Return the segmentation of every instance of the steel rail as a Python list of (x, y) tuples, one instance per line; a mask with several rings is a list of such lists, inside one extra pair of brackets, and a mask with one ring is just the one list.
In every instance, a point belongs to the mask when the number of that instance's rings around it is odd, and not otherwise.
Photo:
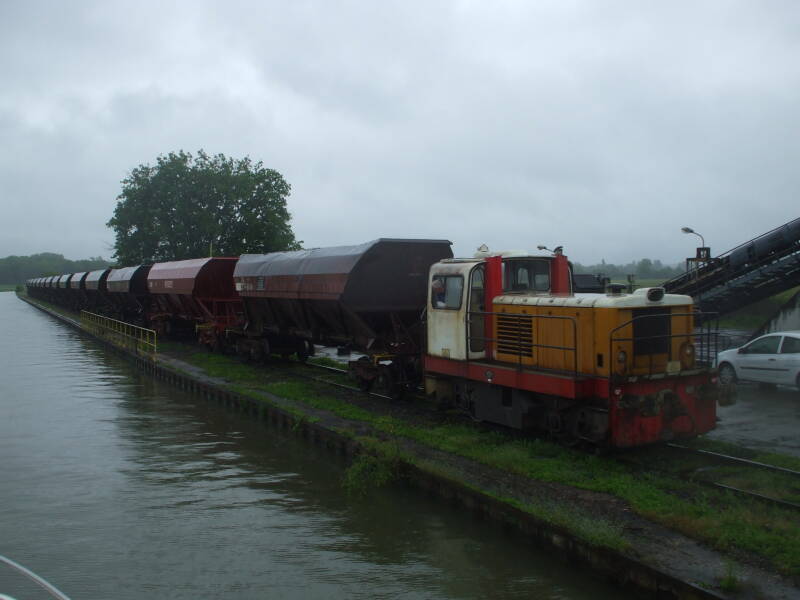
[[(352, 386), (305, 374), (292, 371), (290, 375), (328, 385), (360, 394), (365, 394), (390, 401), (394, 401), (391, 397), (371, 391), (366, 391), (356, 386)], [(305, 367), (311, 367), (326, 370), (345, 375), (349, 372), (347, 370), (309, 362), (297, 363)]]
[(741, 495), (752, 497), (760, 501), (766, 502), (784, 508), (800, 511), (800, 505), (798, 504), (778, 499), (755, 492), (745, 490), (724, 484), (696, 479), (690, 479), (691, 481), (696, 482)]
[[(746, 490), (725, 484), (696, 477), (690, 475), (682, 480), (692, 483), (732, 493), (741, 496), (750, 498), (782, 508), (798, 511), (800, 511), (800, 504), (798, 504), (764, 495), (759, 493)], [(617, 461), (634, 468), (642, 472), (657, 473), (664, 476), (679, 479), (681, 479), (680, 475), (674, 472), (646, 466), (634, 461), (622, 460)]]
[(800, 471), (790, 469), (747, 459), (741, 458), (706, 450), (692, 448), (678, 444), (669, 443), (665, 446), (705, 456), (710, 456), (718, 459), (740, 464), (744, 464), (758, 468), (786, 474), (793, 476), (800, 477)]

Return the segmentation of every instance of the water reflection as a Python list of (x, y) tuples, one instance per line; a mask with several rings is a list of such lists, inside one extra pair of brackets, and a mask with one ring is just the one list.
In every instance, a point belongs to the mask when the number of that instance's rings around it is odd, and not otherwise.
[[(3, 526), (3, 552), (41, 573), (75, 598), (258, 598), (618, 598), (619, 593), (582, 577), (510, 534), (402, 486), (380, 491), (361, 501), (344, 496), (340, 483), (344, 464), (332, 455), (280, 431), (244, 419), (142, 375), (89, 340), (18, 301), (10, 294), (0, 294), (0, 312), (7, 335), (0, 344), (6, 359), (0, 379), (0, 451), (5, 459), (0, 466), (0, 516)], [(40, 597), (17, 577), (0, 571), (0, 591), (27, 598)]]

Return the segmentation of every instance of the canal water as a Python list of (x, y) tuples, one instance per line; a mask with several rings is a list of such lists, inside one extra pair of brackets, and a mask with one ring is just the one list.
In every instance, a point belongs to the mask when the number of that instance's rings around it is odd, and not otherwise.
[[(97, 343), (17, 299), (13, 293), (0, 293), (0, 551), (46, 578), (74, 600), (142, 599), (473, 598), (601, 599), (622, 597), (618, 591), (589, 578), (517, 536), (416, 491), (397, 486), (377, 491), (362, 501), (344, 494), (340, 481), (346, 465), (338, 458), (277, 429), (255, 423), (147, 377)], [(0, 565), (0, 591), (22, 600), (50, 597), (4, 565)]]

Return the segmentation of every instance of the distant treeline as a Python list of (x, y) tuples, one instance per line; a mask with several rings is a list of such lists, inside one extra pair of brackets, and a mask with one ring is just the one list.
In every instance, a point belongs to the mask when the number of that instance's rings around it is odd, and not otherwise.
[[(88, 259), (72, 261), (60, 254), (50, 253), (42, 253), (29, 256), (11, 256), (0, 259), (0, 284), (15, 284), (24, 283), (28, 278), (94, 270), (107, 267), (112, 263), (100, 257), (93, 257)], [(600, 274), (613, 279), (623, 278), (629, 274), (633, 274), (640, 278), (655, 279), (661, 278), (665, 280), (684, 272), (683, 265), (671, 266), (665, 265), (659, 260), (645, 259), (622, 265), (603, 262), (593, 265), (583, 265), (579, 263), (573, 263), (574, 271), (578, 273)]]
[(653, 260), (645, 258), (622, 265), (607, 263), (603, 260), (600, 264), (590, 265), (582, 265), (578, 263), (573, 263), (574, 273), (580, 273), (601, 274), (612, 279), (624, 278), (626, 275), (632, 274), (639, 278), (654, 279), (669, 279), (684, 272), (686, 268), (682, 265), (674, 265), (676, 266), (665, 265), (659, 260)]
[(109, 266), (110, 262), (100, 257), (93, 257), (88, 259), (72, 261), (60, 254), (50, 253), (41, 253), (29, 256), (10, 256), (0, 259), (0, 284), (21, 284), (30, 278), (94, 270)]

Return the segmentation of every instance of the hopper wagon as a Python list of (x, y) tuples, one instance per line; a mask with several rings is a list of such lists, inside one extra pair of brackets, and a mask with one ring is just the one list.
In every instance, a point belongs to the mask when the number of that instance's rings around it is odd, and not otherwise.
[(86, 303), (83, 309), (93, 313), (106, 314), (111, 310), (112, 306), (108, 298), (106, 280), (112, 269), (109, 268), (91, 271), (87, 274), (84, 280), (84, 290)]
[(106, 281), (107, 296), (112, 306), (115, 317), (123, 321), (140, 325), (144, 324), (149, 295), (148, 293), (147, 280), (151, 265), (139, 265), (135, 266), (112, 269), (107, 276)]
[(233, 273), (237, 257), (210, 257), (206, 258), (157, 263), (151, 267), (147, 276), (147, 287), (151, 298), (147, 319), (151, 327), (162, 333), (179, 333), (196, 332), (201, 343), (213, 348), (221, 348), (226, 330), (237, 325), (241, 319), (241, 302), (233, 283)]
[(80, 311), (86, 302), (85, 285), (85, 279), (89, 272), (74, 273), (69, 282), (67, 293), (67, 301), (69, 308), (75, 311)]
[(301, 360), (313, 352), (313, 343), (342, 346), (367, 354), (358, 363), (359, 380), (365, 388), (378, 378), (389, 379), (397, 386), (407, 383), (409, 373), (418, 369), (423, 333), (421, 312), (425, 304), (428, 271), (435, 262), (452, 256), (450, 240), (381, 239), (358, 245), (241, 256), (234, 272), (234, 279), (243, 303), (245, 323), (236, 342), (241, 353), (257, 358), (273, 352), (286, 355), (296, 353)]

